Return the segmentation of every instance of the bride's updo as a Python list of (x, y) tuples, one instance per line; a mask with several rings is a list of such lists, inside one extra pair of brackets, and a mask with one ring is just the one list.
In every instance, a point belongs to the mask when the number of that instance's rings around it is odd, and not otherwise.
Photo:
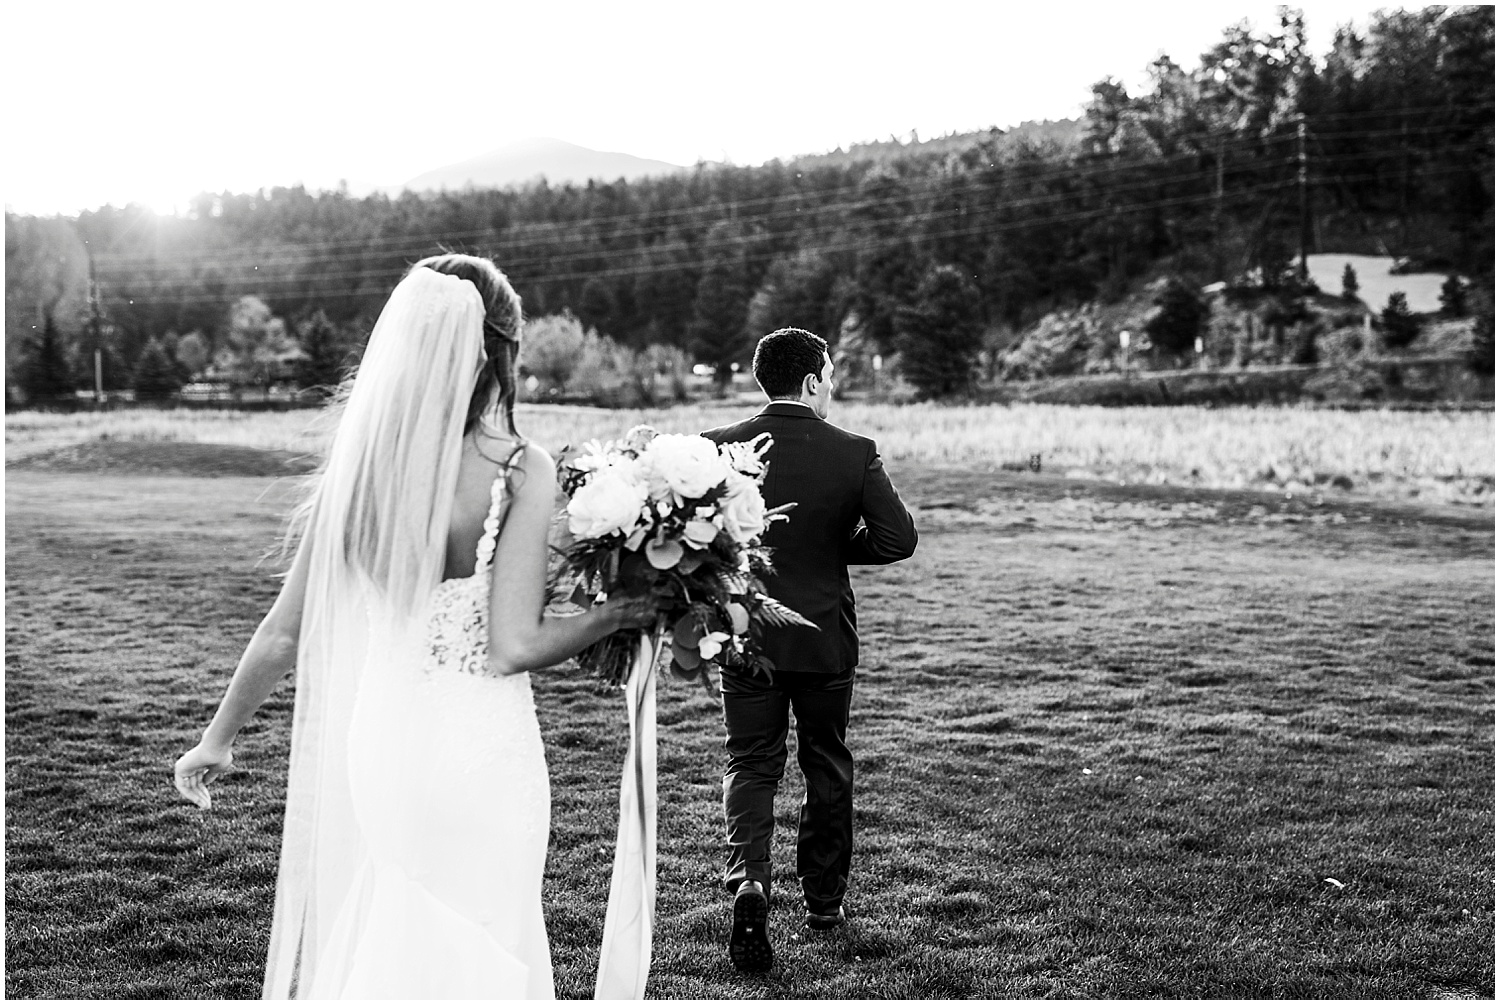
[(411, 269), (427, 268), (472, 282), (481, 295), (485, 307), (484, 334), (485, 362), (477, 379), (468, 404), (464, 429), (465, 435), (474, 430), (498, 389), (498, 398), (507, 432), (515, 438), (514, 411), (517, 383), (517, 369), (523, 321), (521, 301), (503, 272), (488, 258), (456, 253), (449, 253), (421, 259)]

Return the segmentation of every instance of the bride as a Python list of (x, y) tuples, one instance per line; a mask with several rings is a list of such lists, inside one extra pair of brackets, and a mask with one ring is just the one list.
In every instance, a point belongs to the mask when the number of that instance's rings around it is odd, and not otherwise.
[(554, 984), (540, 898), (550, 814), (548, 775), (527, 671), (554, 665), (615, 630), (647, 626), (655, 616), (649, 600), (616, 598), (570, 618), (544, 614), (547, 538), (556, 484), (552, 458), (516, 433), (513, 414), (521, 302), (502, 273), (487, 259), (451, 254), (418, 261), (390, 294), (342, 408), (326, 464), (292, 525), (301, 540), (279, 596), (253, 636), (201, 741), (176, 762), (175, 782), (182, 795), (207, 810), (210, 781), (231, 767), (233, 739), (289, 669), (296, 666), (296, 697), (284, 832), (264, 989), (266, 998), (552, 998)]

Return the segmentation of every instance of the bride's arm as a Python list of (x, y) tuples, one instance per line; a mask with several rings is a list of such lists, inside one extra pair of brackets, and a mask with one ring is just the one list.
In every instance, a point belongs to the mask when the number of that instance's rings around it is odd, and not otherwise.
[(236, 736), (295, 663), (311, 549), (304, 538), (276, 601), (254, 633), (239, 662), (220, 705), (198, 745), (177, 760), (174, 782), (182, 795), (205, 809), (211, 802), (205, 785), (232, 765), (232, 745)]
[(490, 664), (499, 674), (511, 674), (555, 665), (621, 628), (645, 627), (655, 622), (654, 606), (647, 599), (617, 598), (578, 615), (556, 616), (544, 613), (548, 554), (548, 535), (556, 498), (556, 470), (552, 458), (538, 446), (528, 445), (513, 480), (513, 498), (494, 556), (490, 624)]

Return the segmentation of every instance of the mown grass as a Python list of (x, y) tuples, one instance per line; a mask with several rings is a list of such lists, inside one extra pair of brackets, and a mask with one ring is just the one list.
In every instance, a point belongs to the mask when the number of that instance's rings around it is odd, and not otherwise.
[[(847, 929), (818, 937), (801, 932), (790, 840), (801, 786), (793, 773), (778, 803), (776, 969), (764, 977), (739, 977), (726, 960), (728, 901), (719, 886), (721, 730), (715, 701), (690, 685), (661, 686), (659, 931), (649, 995), (674, 998), (1077, 997), (1416, 997), (1494, 994), (1494, 511), (1135, 486), (893, 463), (894, 477), (918, 512), (923, 544), (909, 563), (856, 573), (866, 664), (857, 685), (850, 739), (857, 758), (857, 843)], [(236, 477), (220, 466), (217, 478), (11, 470), (7, 490), (7, 994), (11, 997), (255, 997), (271, 908), (292, 689), (283, 686), (247, 733), (210, 813), (201, 814), (172, 793), (169, 766), (209, 717), (241, 647), (277, 589), (258, 557), (275, 541), (281, 504), (267, 477)], [(554, 819), (545, 898), (560, 996), (591, 994), (612, 849), (623, 710), (565, 671), (534, 675), (553, 784)], [(165, 446), (157, 470), (193, 468)]]
[[(1027, 464), (1035, 454), (1044, 471), (1134, 483), (1311, 491), (1336, 485), (1378, 497), (1490, 504), (1494, 503), (1495, 447), (1493, 413), (1338, 412), (1297, 407), (1161, 408), (1113, 408), (1028, 404), (969, 407), (836, 403), (833, 420), (875, 437), (888, 460), (988, 469)], [(6, 452), (9, 461), (90, 440), (222, 443), (317, 454), (327, 433), (310, 428), (315, 412), (258, 413), (192, 410), (131, 410), (100, 413), (16, 413), (6, 417)], [(696, 432), (744, 416), (746, 404), (699, 404), (666, 409), (622, 411), (576, 406), (521, 405), (517, 415), (522, 430), (553, 451), (592, 438), (616, 437), (632, 424), (644, 421), (666, 432)]]

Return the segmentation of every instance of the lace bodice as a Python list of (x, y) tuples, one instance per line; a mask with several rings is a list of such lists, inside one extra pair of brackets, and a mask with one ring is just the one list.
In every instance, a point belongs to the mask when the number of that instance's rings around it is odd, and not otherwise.
[(488, 618), (491, 589), (491, 571), (499, 529), (500, 509), (507, 493), (507, 477), (510, 465), (508, 460), (491, 486), (489, 508), (477, 546), (474, 572), (470, 576), (445, 580), (433, 592), (428, 611), (424, 672), (452, 672), (493, 676), (488, 664)]

